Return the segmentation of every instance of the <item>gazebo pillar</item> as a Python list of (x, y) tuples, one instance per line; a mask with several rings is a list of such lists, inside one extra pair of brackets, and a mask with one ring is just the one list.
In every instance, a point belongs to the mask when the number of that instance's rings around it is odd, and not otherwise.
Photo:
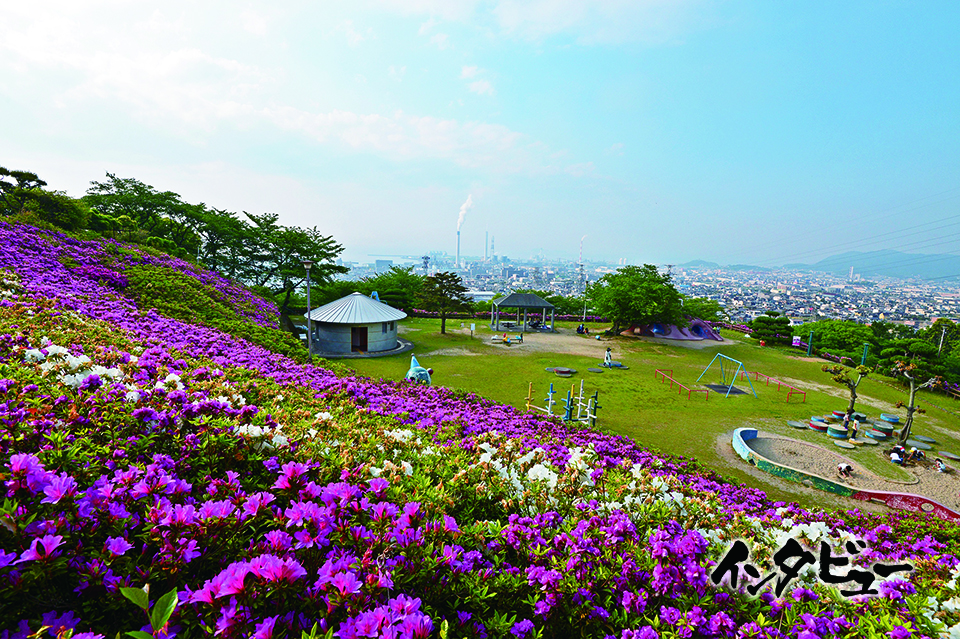
[(523, 333), (526, 326), (527, 320), (527, 310), (528, 309), (524, 308), (523, 319), (523, 323), (521, 326), (521, 334)]
[(555, 323), (555, 309), (551, 307), (551, 332), (555, 332), (555, 327), (554, 329)]

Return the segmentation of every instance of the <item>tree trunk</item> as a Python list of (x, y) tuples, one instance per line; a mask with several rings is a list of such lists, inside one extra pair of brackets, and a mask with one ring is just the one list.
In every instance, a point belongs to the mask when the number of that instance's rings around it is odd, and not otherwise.
[(446, 315), (445, 311), (441, 310), (440, 312), (441, 324), (441, 334), (445, 334), (445, 327)]
[(288, 288), (282, 304), (280, 310), (280, 314), (285, 314), (289, 313), (289, 303), (293, 290)]
[(900, 445), (904, 445), (909, 437), (912, 428), (913, 418), (916, 409), (915, 406), (915, 398), (917, 390), (917, 385), (915, 379), (908, 376), (907, 377), (910, 383), (910, 389), (909, 400), (907, 410), (907, 418), (900, 432), (899, 441)]
[(850, 394), (850, 399), (847, 410), (847, 414), (852, 415), (855, 411), (855, 405), (857, 397), (856, 386), (853, 385), (849, 386)]

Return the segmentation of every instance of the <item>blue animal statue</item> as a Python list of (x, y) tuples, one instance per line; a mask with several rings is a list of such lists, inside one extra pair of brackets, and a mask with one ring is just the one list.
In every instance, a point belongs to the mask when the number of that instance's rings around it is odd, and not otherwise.
[(415, 356), (411, 356), (411, 361), (410, 368), (406, 374), (405, 379), (428, 385), (431, 385), (431, 376), (433, 372), (433, 369), (428, 369), (421, 366)]

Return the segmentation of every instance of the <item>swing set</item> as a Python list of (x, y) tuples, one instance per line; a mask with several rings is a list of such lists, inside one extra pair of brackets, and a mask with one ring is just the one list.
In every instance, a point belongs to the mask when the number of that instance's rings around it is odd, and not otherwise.
[[(715, 362), (719, 360), (722, 384), (727, 389), (724, 398), (728, 397), (734, 388), (733, 383), (745, 370), (742, 362), (718, 353), (697, 379), (697, 384), (705, 376)], [(744, 375), (756, 399), (757, 395), (749, 375)], [(736, 369), (731, 378), (730, 382), (727, 381), (727, 372), (733, 368), (733, 364), (736, 364)]]

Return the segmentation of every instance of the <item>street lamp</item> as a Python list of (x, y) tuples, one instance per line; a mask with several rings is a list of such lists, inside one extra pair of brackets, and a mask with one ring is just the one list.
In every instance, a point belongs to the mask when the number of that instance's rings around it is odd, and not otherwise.
[(302, 262), (306, 272), (307, 290), (307, 313), (306, 317), (307, 323), (308, 351), (308, 359), (312, 364), (312, 330), (310, 316), (310, 270), (314, 262), (305, 258)]

